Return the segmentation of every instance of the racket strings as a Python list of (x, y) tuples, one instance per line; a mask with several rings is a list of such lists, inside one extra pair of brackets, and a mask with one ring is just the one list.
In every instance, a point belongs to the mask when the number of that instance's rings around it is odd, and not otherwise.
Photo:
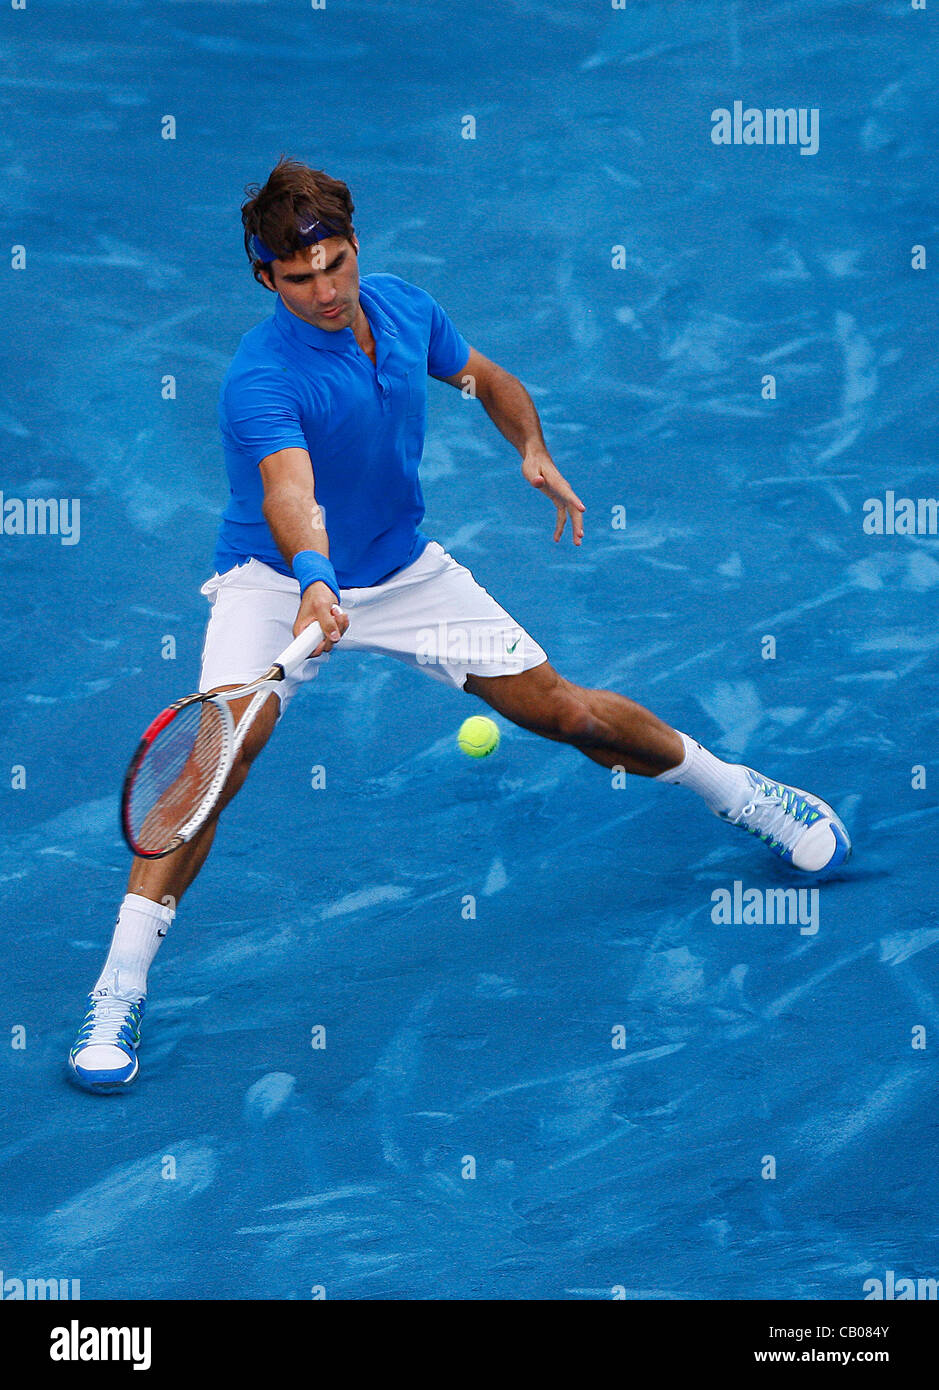
[(161, 853), (196, 812), (209, 792), (226, 757), (229, 731), (222, 709), (210, 700), (186, 706), (161, 730), (147, 750), (137, 770), (128, 800), (129, 827), (139, 852)]

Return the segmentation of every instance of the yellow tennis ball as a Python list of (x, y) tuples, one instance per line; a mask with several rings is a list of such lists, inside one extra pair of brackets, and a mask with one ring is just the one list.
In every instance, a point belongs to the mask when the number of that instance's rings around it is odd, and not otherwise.
[(494, 752), (499, 745), (500, 735), (498, 727), (492, 719), (484, 716), (472, 716), (464, 721), (458, 732), (457, 741), (459, 748), (467, 755), (476, 758), (482, 758)]

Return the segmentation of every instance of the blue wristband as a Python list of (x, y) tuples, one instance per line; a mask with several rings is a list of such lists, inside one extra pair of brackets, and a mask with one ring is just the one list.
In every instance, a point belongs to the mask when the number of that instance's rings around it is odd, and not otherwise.
[(293, 559), (292, 566), (294, 575), (300, 584), (301, 594), (314, 582), (325, 582), (334, 593), (338, 603), (340, 599), (340, 590), (333, 566), (327, 557), (314, 550), (306, 550), (297, 553)]

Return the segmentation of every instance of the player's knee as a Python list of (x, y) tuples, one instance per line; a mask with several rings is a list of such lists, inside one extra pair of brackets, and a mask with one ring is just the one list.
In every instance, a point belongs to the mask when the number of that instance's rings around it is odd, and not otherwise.
[(246, 770), (262, 750), (272, 735), (280, 713), (280, 705), (277, 695), (271, 695), (249, 729), (239, 752), (239, 756)]
[(240, 766), (245, 776), (250, 767), (265, 745), (269, 736), (268, 731), (256, 731), (252, 728), (247, 735), (236, 760), (236, 766)]
[(252, 763), (263, 745), (252, 739), (250, 744), (247, 738), (235, 758), (229, 771), (222, 794), (213, 812), (213, 818), (217, 818), (242, 787), (248, 776)]
[(266, 744), (276, 724), (277, 712), (276, 705), (272, 705), (271, 710), (263, 709), (248, 732), (233, 762), (229, 775), (227, 786), (231, 795), (239, 788), (246, 779), (251, 766)]

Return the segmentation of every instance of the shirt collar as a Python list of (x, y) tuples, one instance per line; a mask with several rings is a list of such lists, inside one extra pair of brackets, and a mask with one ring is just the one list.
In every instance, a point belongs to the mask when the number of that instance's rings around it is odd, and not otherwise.
[[(274, 311), (275, 321), (281, 330), (290, 336), (315, 348), (333, 352), (358, 352), (358, 346), (352, 328), (348, 327), (332, 332), (321, 329), (301, 319), (287, 308), (279, 296)], [(397, 327), (380, 305), (374, 294), (364, 282), (360, 281), (360, 301), (371, 325), (380, 357), (386, 356), (391, 344), (381, 340), (397, 338)]]

